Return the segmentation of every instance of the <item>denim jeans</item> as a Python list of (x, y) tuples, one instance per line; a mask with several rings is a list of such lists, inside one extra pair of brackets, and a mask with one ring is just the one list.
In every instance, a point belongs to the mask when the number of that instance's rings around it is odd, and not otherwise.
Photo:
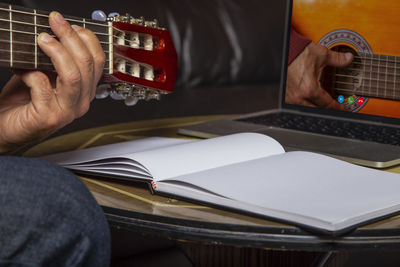
[(101, 209), (83, 183), (71, 173), (59, 167), (49, 163), (33, 159), (14, 157), (2, 157), (0, 159), (0, 266), (108, 266), (110, 259), (110, 237), (109, 228), (104, 215)]

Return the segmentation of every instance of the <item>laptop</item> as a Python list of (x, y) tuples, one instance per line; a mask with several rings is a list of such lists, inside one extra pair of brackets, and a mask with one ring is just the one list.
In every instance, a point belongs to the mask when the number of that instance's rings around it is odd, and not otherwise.
[[(396, 88), (400, 91), (400, 75), (396, 76), (396, 69), (400, 67), (400, 44), (394, 45), (389, 39), (382, 43), (381, 36), (400, 36), (400, 30), (392, 32), (394, 27), (386, 29), (379, 19), (379, 12), (383, 12), (390, 22), (385, 20), (385, 25), (399, 25), (398, 16), (389, 14), (399, 12), (382, 2), (380, 10), (371, 10), (367, 7), (360, 10), (356, 1), (347, 1), (338, 5), (331, 1), (289, 0), (287, 6), (285, 38), (282, 42), (284, 51), (282, 61), (279, 108), (245, 115), (233, 118), (208, 122), (179, 128), (179, 134), (206, 138), (242, 132), (258, 132), (272, 137), (282, 144), (287, 151), (297, 150), (310, 151), (330, 155), (357, 164), (378, 168), (385, 168), (400, 164), (400, 92), (397, 94)], [(305, 37), (320, 45), (340, 51), (351, 51), (354, 55), (354, 62), (345, 68), (325, 69), (328, 79), (324, 83), (325, 89), (333, 99), (339, 103), (339, 109), (329, 109), (323, 107), (293, 104), (285, 97), (287, 88), (288, 58), (291, 27)], [(379, 34), (374, 34), (374, 28), (379, 29)], [(357, 16), (350, 15), (357, 11)]]

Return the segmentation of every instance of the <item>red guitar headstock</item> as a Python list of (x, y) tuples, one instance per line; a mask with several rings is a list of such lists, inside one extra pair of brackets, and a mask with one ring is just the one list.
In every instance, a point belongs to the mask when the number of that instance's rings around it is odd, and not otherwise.
[(103, 75), (103, 80), (106, 84), (99, 87), (98, 92), (98, 97), (103, 92), (108, 91), (105, 96), (109, 94), (115, 99), (125, 99), (126, 105), (134, 105), (139, 100), (159, 99), (162, 94), (166, 94), (173, 91), (175, 82), (177, 75), (177, 55), (169, 32), (165, 29), (158, 26), (156, 21), (146, 21), (142, 18), (134, 18), (127, 15), (125, 16), (116, 16), (108, 19), (110, 32), (109, 33), (109, 46), (107, 66), (108, 71)]

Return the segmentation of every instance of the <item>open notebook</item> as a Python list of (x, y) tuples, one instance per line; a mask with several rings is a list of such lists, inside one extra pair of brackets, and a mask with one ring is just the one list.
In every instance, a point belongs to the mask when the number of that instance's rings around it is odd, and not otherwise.
[(362, 224), (396, 213), (400, 210), (400, 175), (380, 171), (354, 165), (329, 157), (309, 152), (286, 152), (278, 142), (265, 135), (253, 133), (243, 133), (199, 141), (155, 137), (75, 151), (46, 156), (42, 158), (56, 163), (71, 170), (109, 177), (147, 182), (155, 193), (182, 198), (281, 221), (322, 233), (337, 235), (344, 233)]

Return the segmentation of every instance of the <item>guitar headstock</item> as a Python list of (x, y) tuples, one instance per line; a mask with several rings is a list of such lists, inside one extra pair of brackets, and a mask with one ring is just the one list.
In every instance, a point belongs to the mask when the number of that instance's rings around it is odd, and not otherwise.
[(107, 21), (109, 25), (109, 46), (107, 66), (108, 72), (104, 74), (102, 80), (106, 83), (98, 87), (98, 98), (106, 97), (108, 95), (115, 99), (125, 100), (126, 105), (134, 105), (138, 100), (142, 100), (160, 99), (161, 95), (173, 92), (175, 82), (177, 75), (177, 55), (170, 34), (166, 29), (159, 27), (156, 20), (150, 21), (146, 21), (143, 17), (139, 18), (134, 18), (129, 15), (122, 16), (118, 15), (108, 17)]

